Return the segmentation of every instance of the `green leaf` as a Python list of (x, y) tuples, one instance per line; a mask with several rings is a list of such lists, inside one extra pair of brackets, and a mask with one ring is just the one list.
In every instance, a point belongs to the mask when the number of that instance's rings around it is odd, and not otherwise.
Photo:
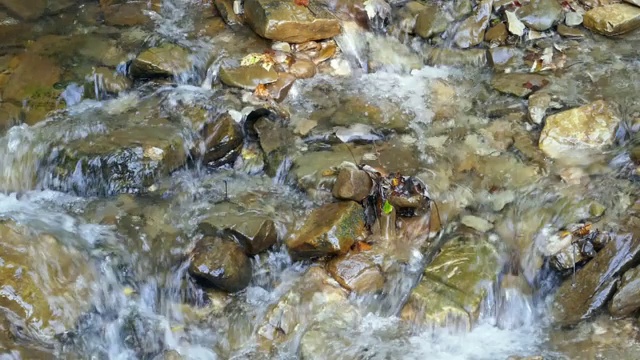
[(390, 201), (386, 200), (383, 206), (383, 212), (388, 215), (389, 214), (393, 211), (393, 206), (388, 202)]

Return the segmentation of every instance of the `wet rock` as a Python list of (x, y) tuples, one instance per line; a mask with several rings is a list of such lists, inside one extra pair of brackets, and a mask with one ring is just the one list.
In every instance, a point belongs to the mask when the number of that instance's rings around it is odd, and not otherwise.
[(419, 12), (416, 18), (416, 22), (414, 28), (414, 33), (423, 38), (428, 39), (445, 31), (449, 24), (446, 13), (438, 6), (434, 4), (426, 4), (424, 9)]
[(214, 233), (207, 233), (196, 245), (192, 253), (191, 263), (189, 267), (189, 274), (206, 285), (212, 286), (230, 292), (237, 292), (247, 287), (251, 281), (252, 275), (252, 270), (251, 261), (240, 245), (231, 240)]
[(572, 27), (580, 25), (583, 21), (583, 17), (582, 14), (575, 12), (567, 12), (565, 15), (565, 22), (566, 26)]
[(446, 48), (434, 48), (427, 48), (424, 54), (426, 63), (432, 66), (442, 65), (443, 66), (460, 66), (481, 67), (487, 65), (487, 52), (483, 49), (468, 49), (466, 50)]
[(466, 240), (455, 239), (446, 244), (435, 258), (432, 263), (427, 266), (421, 280), (413, 290), (400, 315), (402, 319), (423, 324), (442, 327), (452, 327), (469, 331), (478, 318), (481, 304), (496, 277), (499, 270), (498, 255), (495, 249), (486, 240), (479, 238)]
[(315, 76), (317, 70), (315, 65), (313, 61), (302, 59), (297, 59), (291, 66), (289, 69), (289, 73), (293, 75), (298, 79), (303, 79), (310, 78)]
[(536, 92), (531, 95), (528, 99), (528, 112), (529, 120), (536, 124), (541, 124), (543, 119), (545, 118), (547, 109), (550, 107), (552, 99), (548, 93), (544, 92)]
[(564, 37), (575, 38), (580, 38), (585, 37), (585, 35), (583, 31), (577, 28), (574, 28), (566, 26), (560, 23), (557, 27), (557, 31), (560, 35)]
[(382, 290), (385, 280), (381, 268), (382, 259), (381, 255), (370, 250), (359, 252), (350, 252), (345, 255), (339, 256), (327, 263), (327, 270), (332, 277), (346, 289), (354, 292), (358, 294), (377, 292)]
[(492, 0), (482, 0), (477, 6), (475, 14), (463, 21), (459, 27), (454, 37), (454, 42), (461, 48), (468, 48), (479, 44), (484, 40), (485, 30), (488, 26), (492, 8)]
[(85, 195), (104, 194), (114, 194), (126, 192), (141, 192), (154, 183), (159, 177), (167, 175), (184, 164), (187, 158), (183, 139), (178, 129), (170, 126), (137, 126), (113, 131), (106, 134), (93, 134), (57, 147), (53, 151), (50, 162), (54, 165), (53, 172), (40, 174), (41, 179), (53, 188)]
[[(562, 249), (551, 258), (551, 263), (554, 268), (559, 271), (565, 271), (570, 270), (575, 268), (575, 266), (588, 260), (589, 258), (582, 253), (580, 246), (576, 243), (570, 244)], [(572, 238), (570, 234), (568, 238)]]
[(504, 70), (511, 67), (515, 67), (520, 64), (522, 59), (524, 55), (523, 51), (517, 48), (504, 46), (500, 46), (489, 49), (488, 54), (489, 63), (496, 69), (500, 71)]
[(640, 0), (623, 0), (623, 1), (636, 6), (640, 7)]
[(216, 208), (212, 213), (214, 214), (203, 221), (221, 230), (230, 237), (236, 240), (244, 249), (248, 255), (256, 255), (266, 250), (272, 246), (277, 242), (278, 236), (275, 224), (272, 220), (264, 216), (250, 212), (243, 212), (239, 210), (225, 211), (221, 212)]
[(558, 158), (576, 151), (598, 150), (612, 143), (615, 135), (615, 129), (620, 120), (612, 105), (604, 101), (596, 101), (596, 102), (562, 112), (548, 117), (540, 137), (539, 148), (552, 158)]
[(247, 22), (257, 34), (268, 39), (293, 43), (301, 43), (312, 40), (318, 40), (331, 38), (341, 33), (340, 23), (323, 9), (313, 0), (306, 6), (298, 5), (294, 2), (274, 0), (248, 0), (244, 2), (245, 17)]
[(473, 3), (469, 0), (454, 0), (452, 5), (450, 8), (451, 14), (453, 15), (454, 19), (459, 20), (463, 18), (467, 15), (471, 13), (473, 9)]
[(219, 166), (224, 164), (234, 162), (239, 153), (243, 143), (243, 138), (242, 129), (227, 112), (212, 122), (206, 123), (202, 131), (205, 152), (203, 155), (203, 162), (210, 166)]
[(147, 2), (141, 2), (130, 2), (105, 6), (100, 6), (103, 10), (105, 21), (105, 23), (111, 26), (125, 26), (127, 27), (144, 25), (151, 23), (151, 18), (143, 12), (148, 9)]
[(170, 44), (164, 44), (159, 47), (151, 48), (139, 54), (132, 62), (129, 70), (132, 77), (137, 78), (169, 77), (192, 69), (192, 64), (189, 58), (189, 54), (187, 50), (176, 45)]
[[(100, 93), (105, 92), (111, 94), (118, 94), (131, 88), (132, 84), (131, 80), (111, 69), (105, 67), (101, 67), (94, 70), (93, 74), (90, 77), (90, 85), (94, 88), (89, 90), (93, 90), (95, 98), (100, 98)], [(97, 88), (98, 94), (94, 93)]]
[(352, 200), (359, 202), (365, 199), (370, 194), (373, 183), (369, 175), (364, 171), (354, 167), (346, 166), (340, 170), (332, 191), (333, 196), (342, 200)]
[(47, 7), (47, 0), (33, 0), (29, 1), (13, 0), (0, 0), (0, 4), (13, 14), (24, 20), (30, 21), (38, 18), (43, 15)]
[(276, 81), (267, 85), (267, 90), (271, 98), (278, 102), (284, 101), (294, 83), (295, 83), (296, 77), (293, 75), (285, 73), (279, 73)]
[(302, 227), (298, 229), (286, 240), (286, 244), (292, 257), (299, 259), (337, 255), (347, 253), (354, 242), (363, 238), (366, 233), (363, 208), (357, 203), (352, 201), (327, 204), (311, 212)]
[(374, 167), (379, 167), (390, 173), (401, 173), (399, 174), (415, 173), (417, 169), (423, 168), (426, 165), (420, 157), (419, 152), (413, 144), (406, 144), (399, 140), (393, 140), (376, 148), (375, 153), (368, 153), (366, 157), (362, 159), (362, 164)]
[(230, 26), (239, 25), (243, 24), (244, 22), (241, 17), (235, 14), (233, 7), (234, 0), (214, 0), (214, 4), (220, 15), (223, 19), (226, 24)]
[(640, 267), (636, 267), (624, 273), (618, 286), (618, 289), (614, 295), (609, 305), (609, 311), (613, 316), (622, 317), (630, 315), (640, 308)]
[[(344, 357), (344, 349), (349, 349), (358, 346), (357, 340), (350, 335), (362, 320), (356, 307), (349, 304), (342, 304), (341, 309), (333, 309), (333, 313), (328, 313), (327, 316), (320, 318), (310, 325), (300, 340), (300, 354), (301, 360), (313, 360), (336, 359)], [(330, 342), (333, 346), (325, 346)]]
[(220, 69), (220, 80), (225, 84), (229, 86), (237, 87), (249, 90), (255, 90), (258, 85), (263, 84), (267, 84), (275, 82), (278, 80), (278, 74), (272, 67), (268, 70), (258, 64), (253, 65), (236, 67), (230, 67), (222, 66)]
[(493, 26), (486, 31), (484, 38), (486, 42), (502, 44), (507, 40), (508, 34), (507, 25), (503, 22)]
[(10, 128), (23, 122), (24, 118), (23, 110), (19, 107), (10, 103), (4, 102), (6, 103), (0, 103), (0, 135), (1, 135)]
[(165, 350), (160, 354), (153, 358), (153, 360), (183, 360), (183, 358), (180, 354), (180, 353), (174, 350)]
[(326, 112), (322, 118), (313, 113), (310, 118), (318, 121), (329, 120), (333, 125), (344, 126), (350, 126), (356, 124), (370, 125), (375, 128), (382, 128), (395, 130), (399, 132), (405, 132), (410, 122), (411, 118), (402, 108), (400, 105), (388, 100), (382, 99), (374, 103), (361, 97), (349, 96), (341, 99), (340, 104), (336, 110), (329, 115)]
[(481, 232), (487, 232), (493, 228), (493, 224), (485, 219), (475, 216), (470, 215), (466, 215), (461, 218), (461, 223), (468, 227), (472, 228)]
[(640, 28), (640, 7), (634, 6), (629, 4), (622, 3), (618, 4), (612, 4), (594, 8), (585, 13), (583, 25), (590, 30), (603, 35), (612, 36), (620, 35), (634, 30)]
[(305, 325), (313, 322), (315, 318), (321, 318), (327, 313), (331, 313), (341, 308), (345, 309), (349, 307), (347, 298), (348, 292), (344, 289), (321, 267), (313, 266), (307, 270), (291, 288), (268, 310), (263, 323), (257, 331), (262, 341), (266, 341), (269, 347), (279, 344), (290, 338)]
[(610, 241), (595, 257), (575, 274), (575, 287), (572, 279), (567, 279), (556, 292), (553, 310), (553, 317), (555, 322), (560, 325), (567, 326), (573, 325), (591, 316), (605, 305), (614, 293), (619, 275), (640, 261), (640, 237), (628, 235), (626, 236), (618, 236)]
[(0, 255), (0, 275), (3, 280), (0, 289), (0, 308), (11, 313), (10, 321), (16, 321), (15, 326), (26, 327), (23, 332), (37, 337), (39, 341), (49, 339), (55, 334), (69, 329), (82, 312), (88, 310), (89, 288), (96, 276), (85, 254), (61, 244), (59, 240), (48, 234), (39, 234), (32, 232), (24, 226), (9, 220), (0, 220)]
[(536, 74), (516, 73), (497, 74), (493, 77), (491, 84), (493, 88), (503, 93), (514, 95), (520, 97), (526, 97), (535, 91), (548, 85), (549, 81), (546, 76)]
[(537, 31), (545, 31), (549, 29), (554, 25), (561, 21), (564, 13), (561, 4), (556, 0), (533, 0), (521, 7), (516, 12), (516, 14), (521, 21), (529, 28)]

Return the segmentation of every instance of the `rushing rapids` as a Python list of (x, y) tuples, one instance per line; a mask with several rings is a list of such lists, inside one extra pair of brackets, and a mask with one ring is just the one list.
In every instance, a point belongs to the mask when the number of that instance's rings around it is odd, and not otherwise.
[[(640, 263), (639, 141), (640, 119), (640, 32), (634, 2), (596, 7), (575, 2), (421, 1), (193, 1), (52, 1), (44, 8), (26, 9), (9, 0), (0, 3), (0, 94), (0, 359), (520, 359), (634, 359), (638, 351), (637, 267)], [(273, 13), (281, 14), (294, 30), (261, 20)], [(619, 15), (610, 27), (600, 26), (608, 10)]]

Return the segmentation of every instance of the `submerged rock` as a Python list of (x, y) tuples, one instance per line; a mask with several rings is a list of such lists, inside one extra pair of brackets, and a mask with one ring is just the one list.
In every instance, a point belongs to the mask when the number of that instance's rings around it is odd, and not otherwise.
[(523, 73), (506, 73), (495, 75), (491, 83), (493, 88), (503, 93), (514, 95), (520, 97), (526, 97), (537, 90), (546, 86), (549, 82), (548, 78), (543, 75)]
[(293, 1), (267, 0), (246, 0), (244, 4), (245, 16), (247, 22), (258, 35), (268, 39), (293, 43), (301, 43), (312, 40), (320, 40), (330, 38), (340, 34), (340, 23), (312, 0), (308, 6), (298, 5)]
[(553, 310), (553, 317), (555, 322), (560, 325), (573, 325), (591, 316), (605, 305), (613, 294), (620, 275), (630, 267), (636, 265), (640, 259), (640, 240), (637, 236), (627, 235), (614, 238), (588, 263), (575, 274), (575, 286), (573, 279), (567, 279), (556, 292)]
[(353, 244), (364, 237), (366, 233), (363, 208), (357, 203), (352, 201), (327, 204), (311, 212), (302, 227), (297, 230), (287, 239), (286, 244), (292, 257), (297, 259), (329, 256), (347, 253)]
[(345, 255), (337, 257), (327, 263), (327, 269), (334, 279), (346, 289), (359, 294), (381, 291), (384, 285), (385, 279), (381, 269), (382, 256), (370, 250), (369, 251), (351, 252)]
[(172, 44), (165, 44), (158, 47), (148, 49), (139, 54), (131, 63), (129, 71), (132, 77), (139, 78), (169, 77), (192, 69), (192, 63), (189, 57), (189, 52), (185, 49), (179, 46)]
[(460, 329), (470, 330), (473, 325), (478, 318), (481, 304), (492, 284), (496, 279), (499, 269), (498, 254), (492, 245), (482, 238), (466, 240), (459, 239), (451, 240), (425, 269), (421, 280), (411, 293), (407, 303), (401, 311), (401, 317), (406, 320), (422, 324), (442, 327), (451, 326)]
[(500, 22), (500, 23), (488, 29), (485, 33), (485, 38), (484, 36), (485, 41), (492, 43), (503, 44), (507, 39), (509, 34), (508, 33), (507, 26), (504, 22)]
[(517, 10), (516, 14), (521, 21), (528, 27), (537, 31), (546, 31), (562, 20), (564, 13), (563, 8), (557, 0), (532, 0)]
[(16, 0), (0, 0), (0, 4), (12, 13), (16, 15), (21, 19), (29, 21), (34, 20), (42, 16), (47, 8), (48, 0), (32, 0), (28, 1)]
[(539, 147), (546, 154), (554, 159), (564, 156), (571, 156), (574, 151), (598, 150), (612, 143), (615, 136), (615, 130), (620, 120), (612, 104), (601, 100), (576, 108), (565, 111), (548, 117), (540, 136)]
[[(460, 48), (468, 48), (479, 44), (484, 40), (485, 30), (489, 24), (489, 20), (492, 12), (492, 4), (493, 0), (482, 0), (477, 6), (475, 14), (463, 21), (456, 33), (454, 37), (454, 41)], [(552, 2), (556, 0), (548, 0)]]
[(191, 263), (189, 267), (189, 274), (200, 281), (205, 285), (209, 285), (230, 292), (237, 292), (247, 287), (251, 281), (252, 275), (252, 270), (251, 261), (241, 246), (230, 239), (224, 238), (219, 234), (207, 232), (203, 238), (197, 243), (192, 253)]
[(640, 7), (635, 6), (628, 4), (621, 3), (617, 4), (612, 4), (594, 8), (588, 11), (584, 16), (584, 20), (583, 25), (590, 30), (603, 35), (612, 36), (620, 35), (634, 30), (640, 28)]
[(446, 14), (440, 7), (434, 4), (426, 4), (425, 8), (420, 11), (417, 16), (414, 28), (414, 32), (421, 37), (427, 39), (432, 37), (445, 31), (449, 25)]
[(609, 305), (609, 312), (616, 317), (622, 317), (630, 315), (640, 308), (640, 267), (636, 267), (626, 272), (622, 277), (617, 291), (614, 295)]

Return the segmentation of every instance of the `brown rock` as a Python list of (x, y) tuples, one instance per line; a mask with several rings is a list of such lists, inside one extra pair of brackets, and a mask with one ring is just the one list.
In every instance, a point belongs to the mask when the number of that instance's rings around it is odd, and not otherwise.
[(272, 67), (268, 70), (259, 64), (255, 64), (253, 65), (236, 67), (234, 68), (230, 68), (223, 66), (220, 69), (220, 80), (225, 84), (229, 86), (237, 87), (249, 90), (255, 90), (256, 87), (261, 84), (269, 84), (278, 81), (278, 74)]
[(340, 170), (332, 191), (333, 196), (342, 200), (353, 200), (359, 202), (365, 199), (370, 194), (373, 183), (370, 177), (365, 171), (356, 168), (346, 167)]
[(358, 294), (368, 293), (381, 291), (384, 285), (385, 280), (380, 267), (380, 259), (376, 259), (377, 254), (372, 251), (364, 251), (362, 252), (350, 252), (347, 254), (331, 260), (327, 265), (327, 269), (334, 279), (346, 289), (354, 292)]
[(220, 15), (224, 20), (224, 22), (230, 26), (236, 25), (243, 24), (243, 19), (237, 15), (235, 13), (233, 9), (233, 4), (234, 0), (214, 0), (214, 3)]
[(30, 21), (38, 18), (43, 15), (47, 7), (47, 0), (0, 0), (0, 4), (13, 14), (24, 20)]
[(630, 315), (640, 308), (640, 267), (637, 267), (628, 271), (623, 275), (617, 290), (609, 305), (609, 310), (611, 314), (617, 317), (622, 317)]
[(416, 18), (416, 21), (414, 29), (414, 33), (426, 39), (430, 38), (445, 31), (450, 23), (447, 20), (445, 12), (436, 5), (434, 4), (427, 4), (424, 9), (419, 12)]
[(130, 69), (131, 76), (135, 78), (143, 78), (166, 77), (178, 74), (189, 70), (193, 67), (189, 57), (189, 52), (183, 48), (173, 44), (165, 44), (158, 47), (151, 48), (142, 52), (135, 58), (131, 64)]
[(327, 204), (313, 211), (306, 220), (303, 226), (297, 230), (287, 239), (286, 244), (292, 257), (299, 259), (319, 257), (343, 254), (347, 253), (356, 240), (363, 239), (366, 233), (364, 218), (364, 210), (358, 203), (351, 201)]
[(213, 166), (217, 166), (234, 161), (238, 154), (243, 143), (243, 137), (241, 128), (229, 114), (225, 113), (216, 120), (212, 122), (205, 124), (202, 134), (204, 141), (205, 152), (203, 158), (204, 163)]
[(278, 73), (278, 80), (274, 82), (267, 85), (267, 90), (271, 98), (279, 102), (284, 100), (288, 94), (296, 79), (296, 76), (286, 73)]
[(315, 76), (317, 70), (314, 62), (309, 60), (303, 59), (297, 59), (291, 66), (288, 71), (298, 79), (303, 79), (310, 78)]
[(454, 37), (454, 42), (461, 48), (468, 48), (480, 44), (484, 38), (486, 28), (487, 28), (492, 9), (492, 0), (482, 0), (477, 6), (475, 14), (463, 21)]
[(507, 73), (495, 75), (491, 83), (493, 88), (503, 93), (514, 95), (520, 97), (526, 97), (537, 90), (548, 85), (549, 81), (547, 77), (542, 75), (525, 73)]
[(575, 28), (571, 27), (561, 24), (557, 25), (557, 30), (560, 35), (564, 37), (577, 38), (583, 38), (585, 35), (583, 31), (578, 28)]
[(584, 16), (584, 20), (583, 25), (592, 31), (599, 33), (603, 35), (612, 36), (620, 35), (634, 30), (640, 28), (640, 7), (634, 6), (629, 4), (621, 3), (619, 4), (612, 4), (594, 8), (588, 11)]
[(507, 25), (503, 22), (502, 22), (490, 28), (486, 31), (484, 39), (488, 42), (493, 43), (503, 44), (507, 40), (508, 34)]
[(37, 55), (27, 53), (20, 56), (15, 59), (18, 65), (10, 76), (2, 93), (2, 100), (8, 100), (21, 101), (28, 97), (33, 97), (36, 92), (46, 91), (52, 89), (53, 85), (59, 81), (61, 77), (62, 71), (54, 62), (47, 58)]
[(136, 26), (151, 23), (151, 19), (142, 11), (147, 9), (147, 2), (131, 2), (129, 3), (116, 4), (103, 7), (103, 10), (106, 24), (113, 26)]
[(340, 22), (317, 5), (316, 0), (311, 0), (308, 6), (296, 5), (295, 1), (267, 0), (246, 0), (244, 4), (246, 21), (258, 35), (269, 39), (294, 43), (300, 43), (312, 40), (319, 40), (333, 37), (341, 33)]

